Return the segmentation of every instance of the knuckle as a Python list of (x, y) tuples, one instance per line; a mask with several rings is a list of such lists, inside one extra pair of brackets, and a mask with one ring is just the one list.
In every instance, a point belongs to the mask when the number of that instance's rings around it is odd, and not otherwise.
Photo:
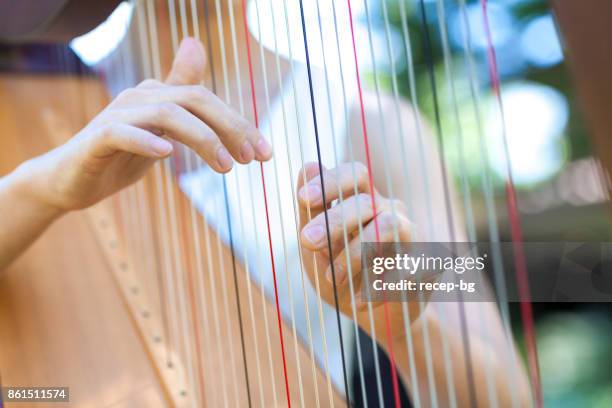
[(252, 131), (250, 123), (245, 119), (240, 117), (232, 122), (230, 126), (230, 132), (242, 139), (246, 138), (248, 134)]
[(101, 126), (99, 130), (99, 135), (97, 139), (101, 145), (112, 145), (116, 139), (116, 135), (120, 132), (121, 128), (119, 124), (113, 123), (108, 123)]
[(193, 86), (189, 86), (187, 93), (187, 98), (195, 100), (201, 103), (205, 103), (207, 100), (209, 95), (209, 91), (203, 86), (199, 85), (195, 85)]
[(157, 114), (161, 120), (167, 120), (171, 118), (176, 115), (178, 110), (178, 106), (173, 103), (168, 102), (164, 102), (164, 103), (159, 104), (157, 108)]

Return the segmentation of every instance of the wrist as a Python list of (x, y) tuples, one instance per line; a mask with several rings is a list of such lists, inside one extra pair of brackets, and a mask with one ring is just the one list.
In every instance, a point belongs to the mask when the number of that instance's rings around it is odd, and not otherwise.
[(60, 206), (55, 204), (51, 198), (52, 194), (48, 191), (52, 188), (47, 176), (39, 167), (37, 163), (37, 157), (24, 162), (15, 169), (8, 177), (9, 187), (22, 204), (32, 209), (39, 216), (52, 220), (58, 218), (67, 211)]

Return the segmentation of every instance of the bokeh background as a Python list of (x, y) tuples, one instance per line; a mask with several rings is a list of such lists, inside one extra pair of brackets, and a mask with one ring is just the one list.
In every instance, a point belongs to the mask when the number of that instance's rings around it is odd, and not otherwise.
[[(488, 8), (492, 37), (496, 52), (502, 86), (511, 162), (526, 241), (609, 241), (610, 225), (605, 194), (600, 186), (587, 126), (573, 85), (570, 66), (564, 53), (562, 37), (549, 3), (543, 0), (488, 0)], [(479, 139), (467, 77), (462, 30), (464, 17), (469, 21), (482, 120), (491, 158), (486, 164), (491, 171), (502, 240), (510, 240), (510, 235), (505, 215), (505, 178), (495, 100), (491, 92), (487, 60), (487, 44), (480, 1), (467, 1), (467, 16), (463, 15), (457, 1), (444, 1), (453, 76), (455, 81), (460, 128), (456, 124), (455, 110), (445, 71), (442, 40), (439, 27), (439, 6), (436, 1), (425, 1), (427, 22), (424, 26), (419, 1), (408, 1), (403, 5), (407, 10), (409, 33), (413, 46), (414, 66), (421, 111), (435, 124), (435, 113), (424, 48), (425, 28), (429, 30), (442, 126), (448, 160), (458, 175), (463, 165), (469, 175), (470, 196), (473, 203), (478, 236), (487, 239), (487, 226), (479, 149)], [(607, 304), (535, 303), (536, 331), (545, 405), (555, 407), (612, 407), (612, 308)], [(396, 78), (400, 91), (405, 98), (411, 99), (407, 60), (401, 52), (403, 31), (399, 0), (390, 0), (386, 3), (399, 56), (395, 62)], [(383, 8), (372, 4), (372, 26), (380, 42), (384, 41), (385, 30)], [(389, 64), (378, 64), (380, 83), (391, 92), (392, 86), (392, 71)], [(522, 337), (518, 304), (511, 307), (517, 339)], [(460, 136), (467, 159), (462, 165), (456, 147)], [(369, 78), (372, 83), (375, 75), (370, 71)]]

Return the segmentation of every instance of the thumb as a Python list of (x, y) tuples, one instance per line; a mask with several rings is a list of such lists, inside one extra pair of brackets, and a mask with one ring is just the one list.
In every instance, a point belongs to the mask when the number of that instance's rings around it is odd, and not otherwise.
[(204, 48), (201, 42), (191, 37), (183, 38), (176, 54), (169, 74), (165, 82), (170, 85), (193, 85), (198, 84), (203, 80), (206, 63), (206, 57)]

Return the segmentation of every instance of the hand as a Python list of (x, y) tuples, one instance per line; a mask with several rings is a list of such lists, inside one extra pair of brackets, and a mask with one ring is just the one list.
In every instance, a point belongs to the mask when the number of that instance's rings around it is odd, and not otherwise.
[(38, 199), (61, 212), (89, 206), (138, 180), (155, 161), (171, 154), (174, 145), (167, 139), (185, 144), (205, 160), (211, 168), (218, 172), (227, 172), (232, 168), (234, 160), (245, 164), (255, 159), (262, 161), (270, 159), (272, 154), (271, 147), (261, 135), (247, 120), (240, 116), (207, 89), (199, 84), (203, 77), (205, 62), (204, 48), (197, 40), (187, 38), (181, 44), (165, 84), (154, 80), (147, 80), (121, 93), (83, 129), (67, 143), (42, 156), (26, 162), (22, 167), (24, 173), (31, 174), (34, 179), (32, 192)]
[[(349, 317), (353, 317), (351, 301), (355, 298), (358, 324), (367, 332), (371, 333), (367, 304), (361, 300), (361, 242), (377, 242), (377, 228), (380, 242), (394, 242), (396, 230), (400, 242), (410, 242), (413, 229), (404, 205), (401, 201), (386, 198), (373, 189), (376, 207), (376, 214), (373, 210), (371, 192), (367, 169), (362, 163), (345, 163), (335, 169), (325, 170), (323, 175), (326, 202), (324, 204), (321, 192), (321, 180), (318, 164), (309, 162), (301, 171), (298, 180), (298, 201), (300, 208), (300, 241), (304, 266), (314, 286), (316, 273), (318, 275), (322, 299), (334, 307), (334, 293), (330, 261), (333, 261), (340, 311)], [(388, 307), (394, 339), (402, 338), (404, 333), (401, 303), (389, 302)], [(383, 347), (385, 347), (386, 327), (383, 303), (372, 303), (376, 334)], [(331, 238), (332, 254), (329, 253), (324, 207), (326, 207), (329, 221), (329, 234)], [(417, 318), (419, 310), (417, 305), (411, 304), (411, 322)], [(349, 265), (352, 276), (354, 292), (351, 297), (349, 281)], [(342, 201), (332, 207), (331, 203), (339, 198), (342, 191)], [(349, 245), (345, 247), (344, 234), (345, 228)], [(362, 233), (360, 238), (359, 229), (362, 225)], [(355, 179), (357, 183), (357, 194), (355, 190)], [(307, 213), (310, 207), (310, 219)], [(304, 176), (307, 182), (304, 186)]]

